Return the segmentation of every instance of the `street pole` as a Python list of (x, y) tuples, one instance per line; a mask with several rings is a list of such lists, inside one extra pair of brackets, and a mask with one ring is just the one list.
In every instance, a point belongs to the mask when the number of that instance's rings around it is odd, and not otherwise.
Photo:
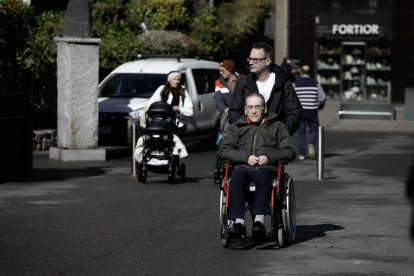
[(134, 123), (133, 122), (132, 127), (131, 140), (132, 138), (131, 145), (132, 149), (131, 156), (131, 168), (132, 172), (131, 175), (132, 177), (136, 177), (136, 163), (134, 157), (134, 153), (136, 145), (136, 124)]
[(319, 125), (318, 132), (318, 153), (317, 172), (317, 179), (318, 181), (323, 180), (324, 163), (324, 159), (323, 154), (324, 156), (324, 127), (320, 126)]

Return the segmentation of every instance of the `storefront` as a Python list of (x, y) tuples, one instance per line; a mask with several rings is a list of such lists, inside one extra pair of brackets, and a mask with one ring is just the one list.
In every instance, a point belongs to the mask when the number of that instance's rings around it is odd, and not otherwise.
[(301, 57), (301, 61), (311, 66), (314, 77), (319, 79), (330, 98), (352, 101), (382, 103), (404, 103), (405, 90), (414, 80), (414, 52), (410, 46), (414, 44), (414, 1), (404, 0), (289, 0), (289, 57)]
[(390, 103), (391, 99), (391, 64), (392, 42), (392, 20), (391, 15), (359, 15), (350, 16), (325, 14), (316, 16), (316, 46), (315, 63), (317, 80), (323, 85), (328, 97), (352, 101), (376, 101)]

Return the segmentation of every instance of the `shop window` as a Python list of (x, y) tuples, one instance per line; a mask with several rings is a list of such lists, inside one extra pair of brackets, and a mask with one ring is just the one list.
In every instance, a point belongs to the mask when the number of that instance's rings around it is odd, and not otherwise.
[(359, 101), (363, 100), (389, 102), (391, 98), (391, 87), (390, 83), (391, 75), (391, 44), (387, 41), (365, 42), (356, 42), (348, 41), (344, 42), (338, 41), (319, 41), (317, 46), (316, 67), (316, 76), (317, 80), (323, 87), (328, 97), (351, 101)]

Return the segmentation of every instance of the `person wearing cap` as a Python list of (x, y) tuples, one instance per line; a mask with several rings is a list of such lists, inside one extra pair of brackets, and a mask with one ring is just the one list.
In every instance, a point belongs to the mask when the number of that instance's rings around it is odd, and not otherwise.
[[(220, 131), (217, 140), (216, 145), (219, 145), (223, 136), (225, 128), (228, 124), (228, 112), (231, 102), (232, 98), (232, 94), (234, 90), (238, 76), (236, 72), (236, 65), (234, 61), (229, 59), (224, 59), (220, 64), (220, 75), (219, 79), (215, 81), (215, 99), (216, 107), (220, 113)], [(219, 157), (217, 155), (216, 161), (216, 165), (214, 171), (214, 175), (215, 183), (219, 184), (221, 179), (220, 174), (221, 167), (222, 163)]]
[(219, 111), (221, 115), (221, 124), (220, 127), (223, 132), (225, 124), (227, 120), (227, 113), (229, 109), (231, 102), (232, 98), (232, 94), (234, 90), (238, 76), (235, 71), (236, 67), (234, 61), (227, 59), (220, 62), (220, 77), (215, 83), (215, 91), (216, 107)]
[(233, 60), (225, 59), (220, 64), (220, 78), (215, 82), (216, 100), (216, 106), (219, 111), (222, 114), (228, 111), (231, 101), (231, 94), (234, 90), (238, 76), (235, 72), (236, 66)]
[[(315, 159), (315, 148), (317, 140), (319, 123), (318, 114), (318, 110), (322, 109), (326, 100), (326, 95), (320, 84), (311, 78), (309, 74), (310, 68), (308, 65), (303, 65), (300, 70), (300, 77), (294, 84), (294, 88), (303, 108), (303, 112), (300, 123), (299, 130), (299, 160), (305, 160), (306, 158)], [(306, 138), (306, 130), (309, 126), (309, 139)], [(310, 142), (307, 144), (307, 140)]]
[(232, 103), (229, 112), (229, 120), (230, 124), (236, 122), (238, 118), (243, 115), (245, 105), (244, 100), (247, 95), (257, 92), (264, 96), (268, 110), (277, 114), (279, 118), (286, 126), (290, 135), (293, 135), (299, 126), (301, 116), (303, 109), (292, 84), (288, 79), (287, 74), (277, 65), (273, 64), (273, 47), (263, 41), (253, 44), (249, 57), (246, 58), (250, 68), (250, 73), (244, 77), (238, 79), (233, 95)]
[(166, 102), (170, 104), (175, 112), (180, 115), (187, 116), (193, 116), (193, 104), (189, 95), (187, 91), (180, 85), (181, 77), (181, 73), (177, 71), (173, 71), (168, 74), (166, 83), (158, 88), (151, 97), (146, 104), (144, 108), (144, 115), (140, 119), (140, 124), (144, 129), (146, 125), (145, 120), (145, 115), (150, 105), (155, 102), (160, 101)]

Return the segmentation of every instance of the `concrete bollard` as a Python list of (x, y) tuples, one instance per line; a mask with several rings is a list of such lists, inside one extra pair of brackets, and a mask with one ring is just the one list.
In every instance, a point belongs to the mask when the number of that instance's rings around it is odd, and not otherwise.
[(324, 167), (324, 156), (323, 158), (324, 152), (324, 127), (320, 126), (319, 125), (318, 132), (318, 151), (317, 170), (317, 179), (318, 181), (323, 180), (324, 176), (323, 177)]

